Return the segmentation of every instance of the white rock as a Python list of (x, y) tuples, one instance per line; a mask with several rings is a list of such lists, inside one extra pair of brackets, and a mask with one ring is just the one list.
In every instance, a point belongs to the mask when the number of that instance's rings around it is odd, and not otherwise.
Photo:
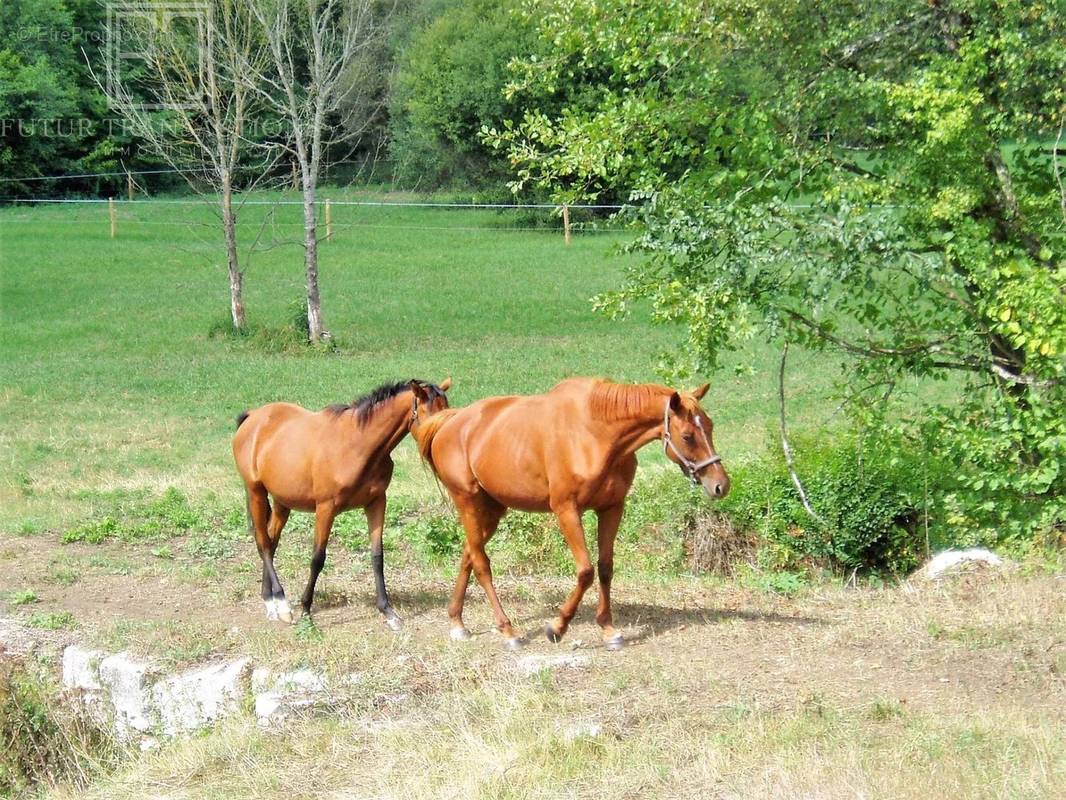
[(582, 655), (571, 654), (559, 655), (544, 655), (530, 654), (517, 659), (515, 663), (517, 670), (525, 676), (530, 676), (544, 669), (552, 669), (563, 668), (578, 669), (587, 666), (589, 662), (589, 657)]
[(151, 711), (151, 694), (148, 687), (151, 664), (131, 660), (124, 652), (102, 659), (99, 668), (99, 679), (108, 694), (115, 713), (116, 728), (121, 735), (128, 735), (130, 731), (149, 732), (153, 727)]
[(64, 649), (62, 662), (63, 676), (63, 686), (68, 689), (74, 689), (90, 691), (98, 691), (102, 689), (99, 677), (99, 667), (106, 654), (100, 651), (83, 648), (76, 645), (71, 645)]
[(328, 683), (324, 677), (308, 669), (276, 674), (265, 668), (256, 668), (252, 674), (252, 689), (257, 720), (262, 726), (285, 718), (291, 711), (300, 710), (327, 703), (330, 699)]
[(214, 664), (177, 675), (155, 685), (152, 691), (152, 698), (159, 715), (163, 732), (170, 735), (191, 731), (208, 725), (236, 708), (243, 694), (250, 667), (250, 659), (243, 658), (233, 661)]
[(576, 740), (582, 738), (594, 738), (600, 735), (603, 731), (602, 726), (598, 723), (589, 721), (575, 724), (568, 727), (563, 731), (563, 739), (568, 743), (572, 743)]
[(966, 550), (949, 550), (939, 553), (928, 562), (923, 569), (924, 575), (929, 578), (936, 578), (947, 572), (967, 563), (983, 563), (989, 566), (1002, 566), (1004, 561), (987, 549), (974, 548)]

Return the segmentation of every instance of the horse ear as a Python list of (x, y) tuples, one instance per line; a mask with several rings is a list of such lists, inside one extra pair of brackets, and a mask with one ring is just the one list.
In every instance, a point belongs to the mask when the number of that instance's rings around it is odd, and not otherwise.
[(452, 384), (452, 380), (449, 376), (441, 382), (440, 387), (441, 391), (448, 391)]
[(428, 401), (428, 393), (426, 389), (422, 384), (415, 380), (410, 380), (409, 385), (411, 390), (420, 401)]
[(706, 394), (709, 388), (709, 383), (706, 383), (694, 390), (692, 393), (694, 397), (697, 401), (701, 400)]
[(675, 412), (680, 411), (682, 404), (681, 395), (676, 391), (672, 392), (669, 402), (671, 410)]

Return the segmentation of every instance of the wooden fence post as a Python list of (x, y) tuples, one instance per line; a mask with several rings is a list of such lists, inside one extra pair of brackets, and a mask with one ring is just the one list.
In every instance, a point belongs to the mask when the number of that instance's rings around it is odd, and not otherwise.
[(571, 230), (569, 206), (565, 204), (562, 208), (564, 232), (564, 241), (566, 246), (571, 245)]
[(130, 202), (134, 201), (135, 191), (135, 186), (134, 181), (131, 174), (127, 171), (127, 180), (128, 198)]
[(110, 235), (113, 240), (117, 235), (117, 217), (116, 206), (114, 197), (110, 197), (108, 201), (109, 214), (110, 220)]
[(326, 241), (332, 241), (333, 235), (332, 210), (330, 199), (326, 199), (325, 202)]

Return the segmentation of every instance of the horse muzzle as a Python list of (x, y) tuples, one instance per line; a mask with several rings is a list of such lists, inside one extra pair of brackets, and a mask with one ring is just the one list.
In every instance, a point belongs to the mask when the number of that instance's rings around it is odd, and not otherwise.
[(720, 500), (727, 496), (730, 490), (731, 482), (727, 474), (720, 464), (715, 464), (704, 472), (699, 478), (700, 483), (707, 495), (712, 500)]

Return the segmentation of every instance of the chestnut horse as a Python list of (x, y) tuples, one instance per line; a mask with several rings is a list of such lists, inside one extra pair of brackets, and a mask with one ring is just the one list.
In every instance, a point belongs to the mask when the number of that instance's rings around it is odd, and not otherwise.
[(690, 393), (681, 393), (665, 386), (617, 384), (598, 379), (572, 378), (543, 395), (490, 397), (464, 408), (447, 410), (425, 420), (413, 433), (420, 450), (454, 500), (467, 537), (449, 610), (452, 639), (469, 638), (461, 616), (471, 569), (485, 592), (499, 628), (510, 648), (521, 644), (496, 594), (485, 546), (507, 509), (554, 513), (577, 565), (577, 584), (545, 631), (549, 641), (558, 642), (565, 633), (594, 575), (582, 525), (582, 512), (592, 509), (598, 514), (598, 565), (600, 593), (596, 618), (608, 649), (621, 648), (622, 636), (614, 629), (610, 601), (614, 542), (637, 466), (636, 451), (654, 440), (661, 440), (666, 454), (695, 483), (701, 484), (711, 498), (722, 498), (731, 484), (713, 445), (712, 422), (699, 404), (708, 389), (706, 384)]
[(316, 581), (325, 563), (327, 544), (335, 516), (348, 509), (363, 508), (367, 518), (378, 608), (390, 628), (397, 631), (403, 624), (391, 605), (384, 583), (382, 540), (387, 491), (393, 472), (392, 451), (422, 417), (448, 408), (446, 393), (452, 382), (447, 378), (439, 386), (416, 380), (381, 386), (348, 405), (334, 405), (315, 413), (290, 403), (271, 403), (239, 415), (232, 449), (238, 470), (246, 486), (249, 517), (263, 565), (262, 594), (268, 620), (292, 621), (292, 615), (273, 563), (280, 536), (292, 510), (315, 512), (315, 529), (309, 579), (301, 600), (305, 613), (310, 613)]

